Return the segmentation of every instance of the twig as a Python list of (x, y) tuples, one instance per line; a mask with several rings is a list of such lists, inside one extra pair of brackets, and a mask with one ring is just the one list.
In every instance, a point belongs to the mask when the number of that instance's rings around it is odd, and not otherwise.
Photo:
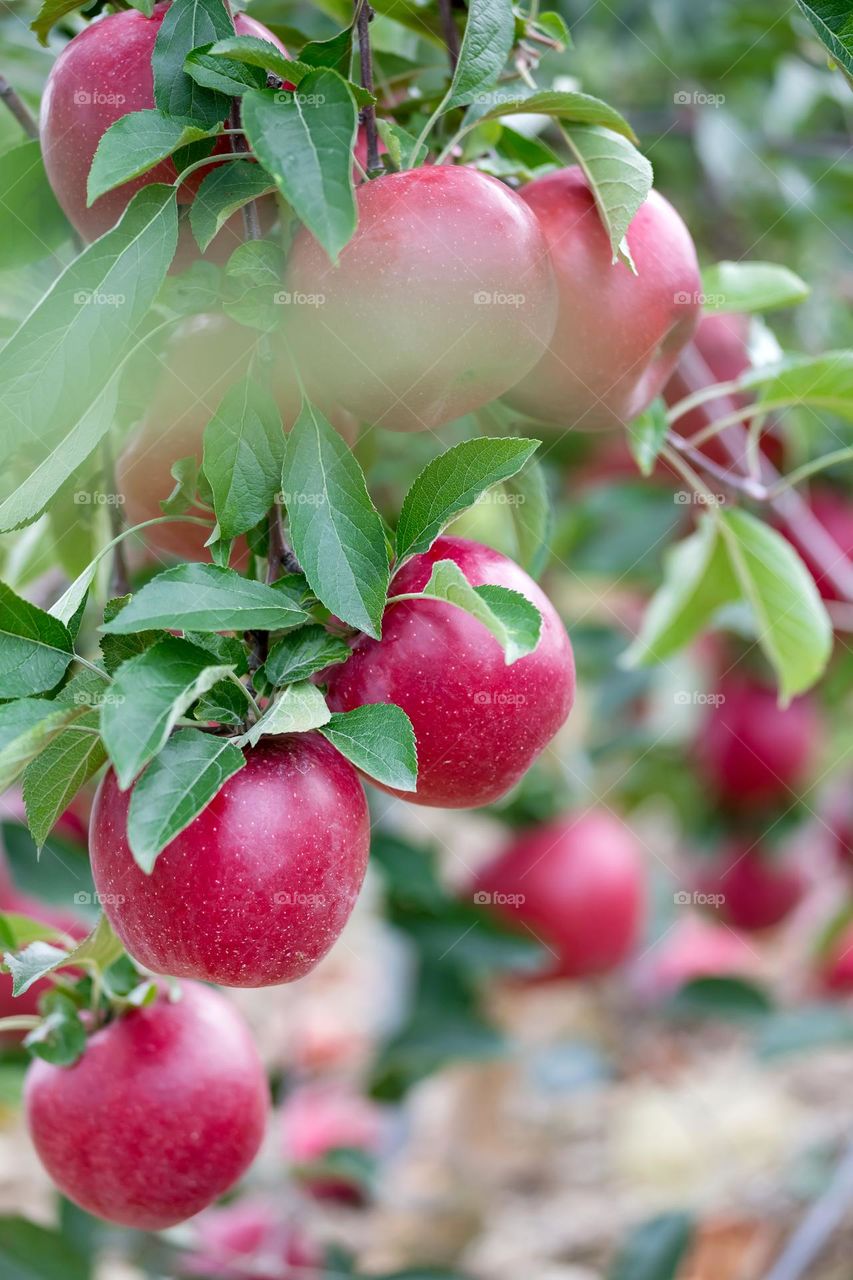
[(128, 594), (131, 588), (124, 543), (121, 537), (123, 530), (123, 519), (116, 486), (115, 470), (110, 432), (106, 432), (102, 445), (102, 455), (104, 482), (109, 507), (111, 532), (114, 541), (110, 592), (112, 597), (120, 597)]
[(833, 1178), (825, 1192), (814, 1202), (787, 1243), (780, 1257), (767, 1275), (765, 1280), (799, 1280), (812, 1272), (810, 1268), (822, 1252), (833, 1233), (837, 1230), (853, 1202), (853, 1142), (851, 1142), (837, 1168)]
[[(361, 82), (364, 89), (372, 95), (374, 91), (374, 81), (369, 26), (374, 11), (367, 0), (356, 0), (356, 23), (358, 39)], [(367, 173), (380, 168), (378, 136), (375, 105), (371, 103), (362, 108), (360, 114), (361, 121), (365, 129), (367, 146)]]
[[(853, 603), (853, 564), (820, 522), (795, 488), (777, 489), (782, 478), (769, 459), (762, 455), (760, 482), (767, 491), (767, 501), (780, 517), (798, 545), (819, 569), (822, 576), (831, 583), (844, 602)], [(700, 392), (714, 383), (713, 372), (692, 343), (681, 354), (678, 373), (691, 392)], [(719, 431), (717, 438), (730, 460), (735, 475), (743, 476), (747, 453), (747, 430), (737, 422)], [(710, 422), (715, 420), (719, 411), (735, 415), (737, 408), (730, 396), (721, 393), (693, 406)], [(707, 469), (707, 462), (701, 464)]]
[(271, 583), (277, 580), (283, 570), (287, 553), (283, 531), (281, 506), (279, 502), (275, 502), (269, 516), (267, 571), (267, 582)]
[(667, 443), (696, 465), (728, 486), (740, 490), (756, 501), (767, 501), (770, 493), (765, 486), (748, 476), (743, 476), (718, 464), (704, 455), (687, 440), (670, 430), (667, 435)]
[[(229, 129), (236, 131), (230, 135), (230, 146), (233, 154), (247, 154), (250, 150), (241, 126), (241, 109), (239, 99), (234, 98), (232, 103), (228, 119)], [(247, 240), (257, 240), (262, 238), (262, 232), (257, 201), (251, 200), (242, 206), (242, 215), (245, 234)]]
[(443, 38), (447, 47), (448, 57), (452, 74), (455, 74), (460, 50), (460, 40), (459, 31), (453, 15), (453, 0), (438, 0), (438, 8)]
[(5, 77), (0, 74), (0, 95), (5, 105), (21, 126), (29, 138), (35, 140), (39, 135), (37, 123), (31, 112)]

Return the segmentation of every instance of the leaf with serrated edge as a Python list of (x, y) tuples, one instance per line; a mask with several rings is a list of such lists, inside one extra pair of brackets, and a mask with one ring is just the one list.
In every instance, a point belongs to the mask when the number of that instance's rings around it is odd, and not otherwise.
[(388, 560), (382, 521), (369, 496), (361, 468), (347, 445), (321, 414), (305, 400), (299, 418), (288, 436), (282, 484), (293, 548), (309, 584), (319, 600), (338, 618), (378, 639), (389, 578)]
[(100, 138), (89, 172), (87, 183), (87, 205), (91, 206), (97, 198), (116, 187), (147, 172), (178, 149), (218, 131), (201, 127), (192, 121), (169, 116), (156, 109), (128, 113), (112, 124)]
[(319, 728), (328, 722), (331, 715), (321, 691), (307, 680), (289, 686), (268, 706), (264, 713), (244, 735), (234, 740), (237, 746), (256, 745), (262, 735), (305, 732)]
[(202, 251), (206, 250), (216, 235), (230, 217), (247, 203), (275, 190), (275, 186), (265, 171), (255, 162), (239, 160), (231, 163), (216, 165), (205, 176), (190, 207), (190, 225), (195, 239)]
[(204, 693), (233, 670), (232, 666), (213, 663), (210, 654), (180, 638), (169, 636), (124, 663), (117, 670), (111, 687), (101, 706), (101, 734), (122, 789), (127, 789), (144, 766), (162, 747), (179, 717)]
[(152, 579), (136, 593), (117, 617), (102, 626), (102, 631), (111, 634), (127, 634), (158, 626), (203, 631), (283, 630), (308, 620), (308, 615), (283, 591), (243, 577), (233, 570), (199, 563), (187, 563), (165, 571)]
[(99, 733), (99, 712), (92, 708), (72, 723), (65, 726), (28, 766), (23, 779), (23, 795), (29, 829), (38, 848), (43, 846), (50, 832), (82, 786), (94, 776), (108, 758)]
[(417, 758), (415, 737), (412, 724), (405, 712), (394, 704), (366, 704), (348, 712), (333, 714), (327, 724), (318, 731), (361, 771), (385, 785), (401, 791), (414, 792), (417, 785)]
[(135, 860), (143, 871), (151, 873), (158, 855), (166, 845), (184, 830), (211, 801), (227, 781), (246, 764), (245, 757), (232, 741), (192, 729), (183, 729), (173, 735), (136, 784), (131, 796), (128, 821), (128, 839)]
[(213, 492), (213, 503), (221, 537), (228, 540), (253, 528), (271, 507), (279, 490), (284, 453), (284, 435), (280, 413), (272, 396), (251, 375), (229, 388), (203, 434), (203, 458), (204, 472)]
[(233, 35), (234, 27), (230, 13), (220, 0), (174, 0), (165, 13), (155, 41), (151, 62), (153, 75), (155, 106), (168, 115), (191, 119), (205, 125), (213, 125), (222, 121), (228, 113), (228, 98), (195, 83), (184, 71), (185, 58), (193, 49)]
[(11, 699), (48, 691), (58, 683), (72, 661), (73, 647), (67, 627), (37, 607), (19, 597), (4, 583), (0, 582), (0, 698)]
[(445, 110), (468, 103), (480, 92), (492, 86), (497, 80), (507, 61), (514, 41), (515, 23), (511, 0), (470, 0), (466, 26), (448, 98), (444, 105)]
[(540, 441), (504, 438), (479, 438), (465, 441), (449, 449), (429, 463), (414, 481), (403, 502), (396, 532), (396, 548), (398, 563), (428, 550), (442, 530), (453, 517), (473, 506), (487, 490), (521, 470), (539, 446)]
[(521, 594), (510, 589), (496, 586), (473, 587), (453, 560), (439, 560), (433, 566), (431, 575), (421, 594), (425, 597), (438, 600), (463, 609), (483, 624), (503, 648), (506, 665), (510, 665), (536, 649), (541, 631), (541, 616), (537, 608)]
[(613, 263), (621, 255), (626, 256), (624, 240), (632, 219), (649, 194), (653, 179), (651, 163), (625, 138), (604, 128), (571, 126), (564, 129), (565, 136), (589, 183), (601, 219), (610, 239)]
[(276, 643), (270, 651), (263, 668), (264, 677), (276, 687), (307, 679), (328, 666), (345, 661), (349, 657), (351, 650), (345, 640), (331, 634), (321, 625), (311, 625), (289, 633)]
[(83, 717), (87, 711), (85, 704), (78, 707), (57, 704), (49, 700), (25, 698), (0, 706), (0, 792), (9, 787), (40, 754), (62, 733), (66, 726)]

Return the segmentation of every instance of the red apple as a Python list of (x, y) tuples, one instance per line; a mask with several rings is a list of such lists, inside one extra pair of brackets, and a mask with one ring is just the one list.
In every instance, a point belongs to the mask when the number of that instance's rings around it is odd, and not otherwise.
[(735, 673), (723, 678), (718, 688), (716, 702), (711, 708), (701, 731), (697, 747), (698, 762), (703, 776), (722, 801), (734, 808), (751, 809), (792, 801), (807, 781), (815, 765), (822, 735), (821, 722), (816, 704), (808, 696), (795, 699), (787, 709), (780, 709), (775, 690), (744, 675)]
[(235, 1203), (205, 1211), (195, 1223), (196, 1241), (194, 1249), (180, 1259), (179, 1268), (182, 1275), (204, 1276), (206, 1280), (319, 1280), (323, 1273), (321, 1251), (284, 1217), (280, 1207), (260, 1199), (244, 1199)]
[(699, 314), (701, 283), (693, 240), (679, 215), (664, 197), (652, 191), (631, 222), (627, 236), (637, 275), (621, 260), (613, 265), (610, 243), (582, 169), (574, 166), (533, 180), (520, 194), (537, 217), (549, 247), (556, 277), (559, 303), (557, 326), (543, 359), (507, 394), (508, 403), (537, 419), (584, 430), (622, 426), (642, 412), (661, 391), (674, 369), (680, 352), (693, 333)]
[(456, 606), (428, 599), (398, 602), (386, 608), (380, 641), (361, 636), (347, 662), (331, 670), (328, 676), (329, 706), (342, 712), (366, 703), (396, 703), (408, 714), (414, 726), (418, 756), (418, 781), (416, 793), (396, 793), (414, 803), (452, 808), (474, 807), (495, 802), (515, 785), (568, 717), (574, 699), (575, 675), (571, 645), (559, 615), (536, 583), (516, 563), (490, 548), (460, 538), (441, 537), (426, 554), (416, 556), (393, 577), (391, 595), (420, 591), (426, 584), (436, 561), (448, 559), (456, 563), (473, 586), (492, 584), (518, 591), (535, 605), (543, 617), (537, 650), (507, 666), (500, 644), (480, 621)]
[(605, 809), (591, 809), (582, 813), (566, 816), (521, 834), (500, 857), (480, 871), (475, 880), (475, 901), (487, 903), (510, 918), (520, 922), (550, 950), (555, 960), (543, 977), (580, 978), (607, 972), (622, 964), (638, 941), (643, 920), (645, 899), (643, 854), (638, 840), (625, 824)]
[[(66, 215), (84, 239), (91, 242), (116, 224), (133, 194), (148, 183), (172, 183), (177, 175), (172, 160), (163, 161), (145, 174), (101, 196), (88, 209), (86, 192), (90, 166), (99, 142), (106, 130), (125, 114), (155, 108), (151, 56), (168, 4), (158, 3), (149, 19), (134, 7), (96, 19), (66, 45), (52, 67), (41, 102), (40, 131), (43, 156), (49, 182)], [(234, 17), (236, 34), (261, 38), (285, 53), (284, 45), (264, 26), (240, 11)], [(217, 240), (223, 259), (242, 241), (242, 225), (237, 217), (222, 229)], [(179, 203), (190, 203), (207, 168), (197, 171), (179, 191)], [(229, 149), (229, 139), (221, 139), (214, 150), (220, 154)]]
[(153, 1005), (126, 1014), (92, 1034), (82, 1057), (69, 1068), (35, 1060), (28, 1069), (25, 1086), (26, 1121), (39, 1158), (60, 1190), (83, 1209), (116, 1224), (156, 1231), (192, 1216), (230, 1188), (246, 1170), (260, 1146), (268, 1110), (268, 1089), (261, 1062), (240, 1014), (216, 992), (196, 984), (181, 984), (179, 1000), (173, 1001), (162, 991)]
[[(838, 546), (841, 553), (840, 560), (846, 559), (853, 564), (853, 499), (838, 490), (815, 486), (809, 498), (809, 505), (815, 517)], [(814, 560), (807, 550), (799, 544), (795, 536), (789, 531), (787, 535), (800, 553), (813, 576), (821, 596), (828, 600), (838, 600), (842, 598), (835, 585), (828, 580), (820, 563)]]
[(290, 337), (313, 397), (326, 413), (339, 404), (370, 424), (396, 430), (424, 430), (440, 426), (499, 397), (534, 365), (553, 331), (556, 302), (553, 277), (543, 236), (533, 216), (518, 196), (497, 180), (464, 166), (430, 166), (378, 178), (357, 188), (359, 227), (335, 266), (305, 228), (297, 233), (287, 270), (288, 288), (296, 294), (319, 297), (320, 305), (304, 307)]
[(102, 780), (93, 809), (90, 838), (93, 876), (111, 923), (133, 957), (152, 971), (242, 987), (259, 987), (296, 980), (308, 973), (333, 946), (353, 909), (365, 873), (369, 847), (369, 821), (365, 796), (354, 768), (319, 734), (268, 736), (247, 753), (247, 766), (230, 778), (208, 806), (160, 854), (149, 876), (133, 860), (126, 835), (131, 790), (121, 792), (112, 770)]
[(662, 935), (637, 964), (633, 976), (633, 984), (638, 993), (647, 998), (661, 999), (669, 997), (689, 983), (703, 978), (744, 977), (755, 976), (758, 957), (743, 937), (728, 926), (707, 921), (694, 914), (680, 919)]
[(715, 905), (723, 918), (738, 928), (747, 931), (769, 928), (783, 921), (800, 903), (806, 891), (807, 883), (802, 869), (793, 858), (770, 853), (759, 843), (746, 840), (735, 840), (722, 850), (697, 878), (697, 889), (702, 894), (719, 899)]
[(818, 964), (818, 973), (820, 985), (826, 993), (834, 996), (847, 995), (853, 993), (853, 922), (849, 922), (837, 931), (821, 949)]
[(833, 787), (830, 793), (823, 818), (823, 825), (830, 831), (835, 854), (839, 862), (848, 872), (853, 870), (853, 776), (845, 773)]

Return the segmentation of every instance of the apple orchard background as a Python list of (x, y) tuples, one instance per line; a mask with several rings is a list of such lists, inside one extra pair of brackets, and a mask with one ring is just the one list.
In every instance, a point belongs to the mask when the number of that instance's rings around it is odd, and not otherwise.
[[(529, 483), (493, 486), (450, 527), (532, 567), (569, 631), (577, 666), (576, 704), (566, 724), (507, 798), (480, 810), (448, 810), (412, 805), (368, 786), (373, 838), (367, 883), (340, 940), (314, 971), (295, 983), (227, 993), (249, 1022), (270, 1080), (274, 1104), (259, 1157), (224, 1202), (160, 1234), (105, 1225), (58, 1195), (30, 1144), (20, 1108), (28, 1051), (9, 1033), (0, 1050), (0, 1275), (18, 1280), (204, 1276), (216, 1280), (310, 1280), (345, 1276), (466, 1280), (847, 1280), (853, 1243), (853, 769), (850, 758), (853, 608), (812, 563), (835, 634), (822, 676), (784, 711), (777, 710), (775, 671), (744, 604), (730, 604), (658, 663), (624, 663), (653, 595), (679, 578), (669, 555), (716, 503), (736, 501), (784, 528), (780, 515), (729, 482), (731, 463), (717, 456), (700, 495), (653, 452), (644, 476), (623, 431), (544, 430), (521, 418), (511, 432), (542, 440)], [(721, 381), (795, 351), (811, 357), (851, 348), (851, 11), (842, 3), (807, 6), (727, 0), (557, 1), (558, 14), (528, 44), (536, 88), (595, 94), (628, 118), (663, 193), (689, 225), (703, 269), (720, 262), (777, 264), (793, 274), (773, 277), (765, 306), (757, 283), (708, 272), (698, 353)], [(512, 880), (481, 873), (525, 831), (591, 810), (605, 825), (594, 835), (603, 866), (621, 839), (632, 843), (601, 904), (576, 907), (575, 926), (591, 950), (619, 933), (601, 973), (537, 980), (555, 962), (552, 936), (512, 917)], [(13, 112), (0, 110), (0, 331), (8, 339), (77, 251), (40, 173), (14, 157), (26, 137)], [(0, 799), (4, 909), (47, 920), (59, 907), (82, 934), (99, 915), (86, 852), (93, 781), (81, 790), (36, 857), (17, 780)], [(849, 350), (846, 376), (820, 400), (785, 404), (767, 422), (766, 450), (781, 473), (805, 469), (797, 488), (852, 564)], [(26, 528), (0, 535), (2, 579), (19, 595), (46, 610), (105, 543), (118, 500), (84, 479)], [(429, 97), (446, 73), (435, 5), (374, 0), (373, 47), (380, 101), (400, 106), (413, 79)], [(414, 476), (443, 450), (483, 431), (471, 415), (433, 432), (368, 431), (354, 447), (377, 507), (391, 523)], [(87, 21), (78, 11), (59, 18), (43, 48), (30, 28), (38, 6), (12, 0), (0, 12), (1, 73), (34, 115), (55, 55)], [(330, 38), (351, 19), (345, 0), (251, 0), (247, 11), (274, 31), (297, 59), (304, 43)], [(537, 138), (566, 158), (557, 120), (534, 113), (513, 118), (518, 145)], [(175, 309), (201, 312), (209, 277), (196, 272), (166, 282)], [(135, 586), (174, 561), (136, 540), (126, 546)], [(493, 149), (482, 167), (517, 184), (522, 162)], [(837, 464), (808, 476), (808, 463), (839, 451)], [(404, 127), (415, 135), (427, 117), (414, 104)], [(834, 36), (835, 63), (818, 37), (822, 19)], [(14, 1013), (10, 976), (3, 974), (3, 1016)], [(134, 392), (143, 404), (152, 385), (150, 368)], [(730, 724), (741, 749), (721, 745)], [(671, 404), (697, 383), (666, 391)]]

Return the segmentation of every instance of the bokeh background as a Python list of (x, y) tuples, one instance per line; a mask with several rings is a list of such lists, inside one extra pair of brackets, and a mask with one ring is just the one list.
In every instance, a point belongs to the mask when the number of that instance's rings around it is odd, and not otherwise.
[[(760, 700), (770, 675), (737, 620), (664, 667), (636, 673), (619, 664), (661, 574), (662, 555), (697, 515), (672, 476), (641, 480), (617, 437), (570, 437), (544, 446), (542, 474), (553, 508), (540, 574), (572, 634), (579, 672), (579, 700), (569, 724), (515, 794), (493, 812), (449, 814), (402, 805), (373, 791), (374, 859), (367, 889), (343, 938), (317, 972), (294, 987), (234, 994), (255, 1029), (278, 1102), (263, 1156), (228, 1204), (160, 1237), (110, 1230), (56, 1198), (22, 1131), (19, 1096), (26, 1055), (7, 1041), (0, 1063), (0, 1275), (42, 1280), (196, 1275), (234, 1280), (402, 1275), (414, 1280), (763, 1280), (812, 1206), (839, 1208), (807, 1272), (811, 1280), (848, 1280), (853, 1239), (853, 1094), (853, 795), (850, 632), (839, 628), (833, 662), (823, 685), (794, 707), (797, 766), (755, 804), (740, 803), (737, 778), (720, 779), (706, 763), (714, 716), (725, 718), (745, 688)], [(607, 98), (633, 122), (662, 190), (689, 222), (703, 263), (754, 258), (788, 265), (812, 286), (805, 304), (752, 326), (751, 349), (816, 351), (852, 345), (851, 90), (795, 4), (735, 0), (562, 3), (574, 47), (543, 59), (538, 80)], [(593, 807), (631, 828), (638, 842), (647, 909), (631, 955), (612, 972), (584, 980), (530, 981), (548, 960), (548, 940), (512, 928), (472, 890), (477, 871), (527, 828)], [(0, 798), (6, 869), (2, 907), (60, 908), (90, 921), (95, 912), (85, 853), (86, 799), (80, 800), (37, 860), (17, 796)], [(3, 577), (37, 600), (53, 598), (62, 576), (40, 559), (58, 548), (69, 573), (84, 551), (77, 513), (57, 513), (34, 534), (2, 538)], [(42, 50), (29, 30), (33, 6), (0, 5), (1, 71), (35, 111), (53, 56), (81, 21), (72, 14)], [(439, 442), (374, 433), (361, 461), (389, 511)], [(388, 0), (374, 26), (385, 78), (437, 60), (420, 35), (423, 6)], [(542, 513), (501, 490), (460, 522), (458, 530), (514, 555)], [(63, 256), (18, 266), (0, 242), (0, 330), (7, 336), (60, 268)], [(286, 37), (332, 34), (348, 6), (256, 0), (249, 9)], [(838, 446), (839, 424), (804, 410), (778, 424), (784, 467)], [(848, 466), (812, 485), (811, 496), (847, 513), (839, 535), (853, 553), (853, 497)], [(757, 878), (737, 893), (729, 869), (747, 856)], [(0, 112), (0, 151), (21, 141), (18, 125)], [(746, 719), (775, 715), (761, 702)], [(462, 421), (443, 444), (473, 429)]]

